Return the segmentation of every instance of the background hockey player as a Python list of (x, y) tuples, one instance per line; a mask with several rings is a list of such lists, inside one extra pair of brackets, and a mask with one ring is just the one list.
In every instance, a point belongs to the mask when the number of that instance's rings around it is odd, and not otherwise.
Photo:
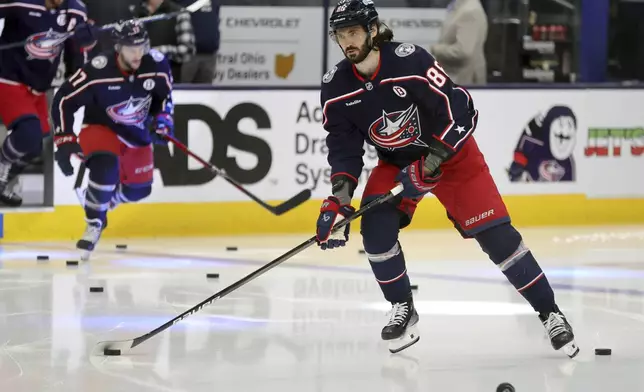
[(565, 106), (554, 106), (545, 113), (541, 113), (534, 117), (523, 131), (514, 152), (514, 159), (508, 171), (511, 182), (550, 182), (575, 181), (575, 165), (573, 153), (576, 144), (577, 124), (576, 117), (570, 108)]
[[(69, 158), (74, 155), (83, 157), (90, 173), (85, 202), (87, 229), (76, 246), (85, 253), (82, 259), (87, 259), (95, 247), (107, 223), (107, 211), (120, 203), (139, 201), (150, 195), (154, 168), (152, 142), (167, 144), (162, 136), (173, 132), (172, 79), (168, 62), (160, 52), (149, 49), (149, 39), (144, 27), (138, 22), (125, 22), (113, 30), (116, 56), (99, 55), (65, 82), (55, 96), (52, 107), (52, 116), (55, 126), (54, 142), (57, 149), (55, 154), (57, 162), (64, 175), (71, 176), (74, 172)], [(85, 107), (83, 125), (78, 139), (74, 132), (74, 114), (81, 106)]]
[[(25, 46), (12, 49), (0, 50), (0, 118), (10, 132), (4, 142), (0, 151), (0, 202), (10, 206), (21, 206), (22, 198), (9, 189), (8, 184), (16, 178), (33, 159), (41, 155), (43, 136), (50, 132), (47, 100), (45, 93), (51, 86), (60, 62), (60, 57), (63, 50), (72, 58), (76, 59), (76, 68), (82, 66), (82, 56), (72, 52), (89, 50), (95, 43), (95, 28), (87, 22), (85, 5), (77, 0), (22, 0), (20, 1), (3, 1), (0, 5), (0, 19), (4, 19), (4, 27), (0, 40), (0, 45), (28, 41)], [(75, 30), (74, 38), (66, 40), (63, 34)]]
[(393, 188), (398, 183), (404, 184), (404, 190), (395, 202), (377, 207), (363, 215), (361, 225), (363, 244), (372, 269), (386, 300), (392, 303), (391, 318), (380, 334), (389, 344), (391, 352), (397, 352), (417, 342), (419, 337), (416, 327), (418, 315), (414, 306), (402, 247), (398, 240), (399, 231), (410, 223), (417, 205), (426, 193), (434, 193), (463, 237), (476, 239), (482, 249), (537, 312), (549, 335), (554, 349), (564, 348), (570, 357), (578, 353), (571, 327), (556, 305), (553, 291), (546, 277), (520, 235), (510, 222), (508, 213), (483, 157), (472, 135), (478, 121), (478, 113), (468, 91), (454, 84), (428, 52), (414, 45), (390, 42), (394, 34), (379, 21), (377, 12), (371, 0), (346, 0), (336, 6), (330, 19), (331, 34), (347, 57), (324, 76), (322, 86), (323, 126), (327, 130), (328, 160), (332, 169), (332, 195), (323, 202), (317, 224), (317, 238), (322, 250), (343, 246), (349, 238), (349, 227), (331, 235), (332, 224), (355, 212), (350, 203), (363, 166), (363, 142), (376, 146), (380, 161), (370, 174), (362, 199), (363, 205)]

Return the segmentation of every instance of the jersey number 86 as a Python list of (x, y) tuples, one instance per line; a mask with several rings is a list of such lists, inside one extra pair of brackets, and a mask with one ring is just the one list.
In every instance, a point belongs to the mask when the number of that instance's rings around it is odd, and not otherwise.
[(437, 87), (442, 88), (446, 83), (448, 78), (445, 71), (439, 63), (435, 62), (433, 66), (428, 69), (426, 75), (428, 79), (434, 83)]

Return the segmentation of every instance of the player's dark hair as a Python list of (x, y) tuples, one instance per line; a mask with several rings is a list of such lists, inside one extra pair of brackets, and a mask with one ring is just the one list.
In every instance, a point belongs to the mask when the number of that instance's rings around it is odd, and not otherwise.
[(391, 42), (394, 38), (394, 34), (392, 30), (384, 23), (378, 20), (376, 24), (378, 30), (377, 34), (373, 39), (373, 44), (374, 48), (379, 48), (383, 44), (387, 42)]

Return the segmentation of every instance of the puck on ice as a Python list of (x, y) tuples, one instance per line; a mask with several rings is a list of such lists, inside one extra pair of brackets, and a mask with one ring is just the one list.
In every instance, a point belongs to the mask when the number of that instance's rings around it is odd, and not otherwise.
[(45, 255), (38, 255), (36, 260), (43, 261), (49, 260), (49, 256)]
[(411, 290), (418, 290), (418, 285), (411, 285)]
[(207, 278), (211, 279), (215, 279), (219, 278), (219, 274), (217, 273), (208, 273), (207, 276)]
[(366, 251), (363, 249), (361, 249), (357, 252), (360, 254), (366, 254)]
[(512, 384), (508, 383), (502, 383), (497, 387), (496, 392), (515, 392), (515, 389)]
[(226, 247), (226, 250), (229, 251), (237, 251), (238, 249), (238, 247), (234, 246), (230, 246)]
[(78, 266), (79, 262), (77, 261), (66, 261), (66, 265), (69, 266)]
[(595, 351), (595, 355), (612, 355), (612, 349), (608, 348), (596, 348)]
[(121, 351), (117, 349), (105, 349), (104, 351), (104, 355), (107, 356), (119, 356), (121, 355)]
[(90, 293), (100, 293), (104, 292), (104, 288), (102, 287), (90, 287)]
[(116, 249), (121, 250), (125, 250), (127, 249), (127, 245), (125, 244), (117, 244), (116, 247)]

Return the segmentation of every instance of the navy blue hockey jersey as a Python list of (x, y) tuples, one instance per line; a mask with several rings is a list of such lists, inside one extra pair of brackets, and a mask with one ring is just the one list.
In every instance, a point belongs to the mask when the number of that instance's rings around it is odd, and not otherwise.
[[(32, 42), (36, 47), (41, 44), (45, 46), (54, 45), (54, 50), (36, 50), (40, 55), (35, 59), (21, 47), (0, 51), (0, 78), (26, 85), (39, 92), (44, 92), (50, 88), (60, 62), (60, 55), (63, 49), (70, 54), (77, 48), (71, 40), (63, 41), (62, 34), (73, 30), (78, 24), (87, 20), (86, 6), (79, 0), (65, 0), (59, 8), (48, 10), (45, 6), (45, 0), (31, 0), (9, 1), (0, 2), (0, 18), (4, 19), (4, 28), (0, 37), (0, 45), (24, 41), (33, 34), (42, 33)], [(82, 56), (75, 55), (77, 60), (76, 67), (82, 66)]]
[(433, 57), (423, 48), (411, 44), (390, 42), (382, 45), (380, 49), (380, 62), (377, 70), (370, 80), (363, 78), (348, 60), (344, 59), (322, 77), (321, 104), (323, 108), (323, 126), (328, 133), (326, 141), (329, 150), (328, 161), (332, 169), (332, 177), (339, 174), (347, 175), (357, 181), (363, 166), (363, 146), (365, 141), (376, 148), (380, 159), (402, 168), (428, 154), (430, 143), (442, 143), (457, 152), (475, 129), (478, 115), (470, 95), (465, 89), (454, 84)]
[(171, 95), (173, 82), (168, 61), (163, 54), (153, 49), (149, 54), (145, 55), (138, 70), (132, 74), (126, 73), (120, 69), (115, 55), (98, 55), (64, 83), (55, 95), (52, 104), (52, 119), (56, 133), (73, 132), (74, 115), (80, 107), (85, 107), (83, 124), (103, 125), (113, 130), (123, 142), (131, 146), (142, 146), (151, 143), (150, 131), (144, 126), (148, 116), (157, 114), (163, 111), (173, 114), (173, 105)]

